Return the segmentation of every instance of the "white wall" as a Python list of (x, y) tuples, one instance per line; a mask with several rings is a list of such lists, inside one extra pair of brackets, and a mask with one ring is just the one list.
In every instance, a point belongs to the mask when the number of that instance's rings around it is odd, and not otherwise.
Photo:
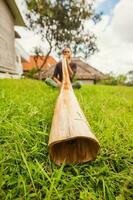
[(14, 26), (14, 19), (7, 5), (5, 0), (0, 0), (0, 71), (3, 72), (15, 72), (15, 48), (14, 43), (15, 39)]
[(81, 80), (79, 81), (83, 84), (94, 84), (94, 80)]

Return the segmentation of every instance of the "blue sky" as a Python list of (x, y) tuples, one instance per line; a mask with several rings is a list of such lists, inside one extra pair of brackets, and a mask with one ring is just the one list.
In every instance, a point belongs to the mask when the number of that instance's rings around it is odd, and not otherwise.
[[(107, 26), (110, 24), (113, 16), (113, 11), (115, 7), (120, 0), (98, 0), (102, 2), (98, 4), (96, 11), (99, 13), (101, 13), (102, 11), (103, 15), (101, 16), (108, 15), (109, 17), (109, 18)], [(105, 28), (106, 30), (106, 27)]]
[(121, 0), (106, 0), (104, 1), (99, 5), (97, 9), (99, 13), (100, 12), (103, 11), (103, 14), (106, 15), (111, 15), (111, 13), (116, 4)]

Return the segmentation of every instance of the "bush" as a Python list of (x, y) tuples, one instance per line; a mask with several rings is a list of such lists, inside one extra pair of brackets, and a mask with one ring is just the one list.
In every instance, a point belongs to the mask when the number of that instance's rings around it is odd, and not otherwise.
[(108, 77), (109, 78), (105, 80), (101, 80), (100, 83), (106, 85), (125, 85), (125, 82), (127, 78), (126, 76), (121, 74), (121, 75), (116, 76), (111, 73), (107, 75)]
[(24, 76), (28, 78), (36, 79), (35, 76), (39, 71), (39, 69), (35, 68), (31, 69), (30, 71), (24, 72)]

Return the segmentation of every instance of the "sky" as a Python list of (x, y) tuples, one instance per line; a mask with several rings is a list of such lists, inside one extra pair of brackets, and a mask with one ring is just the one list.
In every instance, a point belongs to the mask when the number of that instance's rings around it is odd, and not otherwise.
[[(133, 11), (132, 13), (133, 7), (133, 0), (96, 0), (95, 8), (98, 12), (102, 11), (103, 13), (101, 21), (95, 25), (91, 22), (86, 22), (86, 31), (89, 30), (93, 31), (97, 37), (97, 44), (99, 51), (87, 59), (86, 61), (91, 65), (104, 73), (108, 73), (112, 72), (115, 74), (126, 74), (128, 71), (133, 70)], [(46, 43), (42, 43), (39, 37), (32, 32), (28, 31), (24, 28), (17, 27), (15, 28), (21, 36), (21, 39), (18, 41), (26, 51), (30, 54), (32, 53), (33, 47), (40, 45), (44, 49), (44, 53), (48, 52), (47, 51), (47, 47)], [(23, 0), (15, 0), (24, 18), (23, 12), (24, 8), (23, 4)], [(52, 55), (58, 60), (55, 52), (52, 52)], [(85, 0), (88, 1), (90, 0)]]

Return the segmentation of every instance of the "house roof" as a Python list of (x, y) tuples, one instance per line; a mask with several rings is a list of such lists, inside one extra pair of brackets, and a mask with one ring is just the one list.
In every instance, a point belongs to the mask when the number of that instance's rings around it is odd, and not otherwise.
[(5, 1), (7, 4), (11, 12), (14, 17), (15, 21), (15, 25), (22, 26), (26, 26), (21, 14), (16, 4), (15, 0), (5, 0)]
[(77, 64), (77, 78), (80, 79), (90, 79), (94, 80), (99, 79), (105, 79), (106, 77), (106, 75), (102, 73), (102, 72), (97, 69), (93, 67), (89, 64), (85, 62), (82, 58), (78, 57), (74, 57), (73, 60), (73, 62)]
[[(34, 68), (37, 68), (35, 60), (35, 56), (30, 56), (29, 61), (30, 62), (22, 62), (24, 72), (25, 71), (29, 71)], [(58, 62), (51, 56), (49, 56), (44, 66), (43, 65), (43, 70), (44, 68), (47, 69), (52, 66), (56, 64)], [(43, 64), (45, 57), (46, 56), (39, 56), (37, 62), (37, 63), (39, 67)]]
[[(76, 77), (78, 80), (94, 80), (105, 79), (106, 77), (103, 73), (91, 66), (81, 59), (81, 58), (78, 57), (76, 58), (71, 59), (73, 60), (73, 62), (77, 64), (77, 68)], [(52, 66), (45, 72), (42, 72), (42, 78), (44, 79), (48, 77), (52, 77), (52, 76), (54, 72), (55, 66), (56, 65)]]

